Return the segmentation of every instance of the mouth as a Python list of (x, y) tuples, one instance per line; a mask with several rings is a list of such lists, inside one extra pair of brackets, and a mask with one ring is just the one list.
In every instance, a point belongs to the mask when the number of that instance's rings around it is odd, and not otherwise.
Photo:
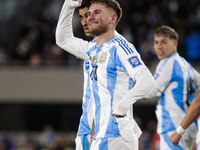
[(156, 55), (162, 56), (164, 53), (161, 51), (160, 51), (156, 53), (158, 54)]
[(92, 21), (91, 22), (90, 21), (88, 25), (90, 26), (94, 26), (92, 25), (98, 24), (96, 22)]
[(159, 55), (162, 55), (164, 53), (162, 52), (158, 52)]
[(84, 28), (84, 32), (87, 33), (89, 33), (89, 28)]

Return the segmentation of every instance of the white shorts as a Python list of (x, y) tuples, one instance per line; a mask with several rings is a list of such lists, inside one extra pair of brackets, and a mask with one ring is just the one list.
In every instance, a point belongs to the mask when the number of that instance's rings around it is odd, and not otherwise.
[(139, 148), (139, 144), (138, 140), (132, 141), (125, 141), (122, 137), (119, 137), (115, 138), (98, 138), (94, 139), (91, 146), (91, 150), (138, 150)]
[(75, 140), (76, 148), (75, 150), (89, 150), (90, 142), (91, 138), (91, 134), (88, 135), (78, 136), (77, 136)]
[(191, 135), (186, 132), (187, 133), (183, 134), (178, 146), (176, 146), (169, 140), (170, 136), (176, 131), (171, 131), (163, 134), (159, 134), (160, 136), (160, 150), (190, 150), (192, 148), (193, 144), (193, 143), (195, 139), (194, 135), (191, 136)]

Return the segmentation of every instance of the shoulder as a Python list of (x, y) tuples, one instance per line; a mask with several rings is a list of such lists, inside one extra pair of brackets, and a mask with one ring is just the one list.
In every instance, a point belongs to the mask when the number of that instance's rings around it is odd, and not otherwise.
[(126, 53), (124, 54), (129, 55), (136, 52), (137, 51), (133, 44), (129, 42), (122, 36), (116, 36), (112, 41), (112, 45), (115, 46), (117, 51), (122, 53)]
[(173, 63), (175, 59), (173, 58), (175, 57), (169, 57), (165, 58), (159, 61), (158, 65), (157, 66), (158, 71), (161, 72), (164, 70), (166, 69), (164, 68), (170, 69), (171, 68), (172, 70), (173, 66)]

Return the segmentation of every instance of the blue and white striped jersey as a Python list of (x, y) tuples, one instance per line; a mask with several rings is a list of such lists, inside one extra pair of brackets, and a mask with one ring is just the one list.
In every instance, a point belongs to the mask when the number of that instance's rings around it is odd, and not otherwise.
[(83, 68), (84, 79), (83, 90), (82, 107), (82, 115), (80, 121), (78, 133), (78, 136), (86, 135), (91, 134), (92, 129), (93, 115), (93, 109), (91, 97), (91, 93), (89, 71), (89, 63), (88, 61), (84, 61)]
[[(93, 118), (93, 109), (91, 97), (90, 79), (89, 72), (89, 68), (90, 66), (88, 61), (84, 61), (83, 67), (84, 79), (83, 91), (82, 106), (82, 113), (79, 126), (78, 132), (78, 136), (86, 135), (91, 134)], [(133, 79), (131, 78), (129, 78), (129, 88), (130, 90), (133, 86)], [(115, 35), (124, 38), (116, 31), (115, 31)], [(130, 110), (130, 115), (134, 114), (133, 113), (132, 107)]]
[[(154, 77), (156, 81), (156, 85), (155, 86), (156, 90), (153, 91), (156, 93), (150, 94), (155, 96), (156, 95), (159, 99), (156, 109), (156, 115), (158, 120), (158, 124), (157, 131), (159, 134), (162, 133), (175, 130), (179, 126), (185, 115), (188, 109), (189, 105), (195, 96), (195, 89), (199, 90), (200, 86), (200, 76), (197, 72), (184, 58), (180, 57), (178, 53), (175, 53), (170, 56), (166, 58), (161, 60), (158, 65), (155, 72)], [(193, 122), (193, 126), (192, 124), (187, 130), (196, 130), (196, 124), (195, 126)]]
[(130, 81), (130, 77), (134, 78), (135, 74), (140, 70), (146, 68), (134, 46), (119, 36), (116, 36), (110, 40), (106, 43), (100, 46), (96, 46), (95, 41), (91, 42), (89, 50), (87, 54), (92, 67), (90, 69), (90, 74), (93, 97), (95, 101), (95, 128), (96, 136), (101, 138), (106, 137), (115, 137), (120, 136), (118, 125), (116, 118), (112, 115), (113, 109), (116, 105), (130, 89)]
[[(139, 54), (133, 45), (127, 41), (122, 37), (117, 35), (102, 45), (97, 47), (94, 39), (92, 42), (85, 41), (79, 38), (73, 37), (72, 22), (72, 17), (74, 12), (74, 8), (69, 4), (75, 1), (68, 1), (66, 0), (62, 8), (56, 30), (56, 42), (61, 48), (74, 55), (78, 58), (88, 61), (90, 66), (89, 68), (90, 82), (91, 94), (91, 98), (96, 103), (93, 103), (95, 110), (94, 114), (95, 124), (95, 137), (106, 138), (112, 137), (116, 137), (122, 135), (130, 140), (134, 140), (133, 137), (138, 138), (140, 136), (141, 132), (137, 125), (134, 121), (132, 116), (130, 112), (132, 104), (138, 100), (143, 98), (150, 90), (154, 85), (155, 82), (150, 72), (141, 59)], [(121, 118), (116, 118), (112, 115), (113, 111), (116, 114), (127, 115), (127, 117)], [(130, 88), (130, 85), (135, 79), (136, 83), (133, 88)]]

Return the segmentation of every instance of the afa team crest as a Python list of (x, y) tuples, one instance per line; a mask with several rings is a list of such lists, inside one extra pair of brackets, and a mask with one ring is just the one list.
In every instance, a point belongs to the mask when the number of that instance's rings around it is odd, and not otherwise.
[(92, 60), (92, 64), (95, 64), (97, 62), (98, 58), (98, 54), (96, 54), (94, 58)]
[(105, 63), (107, 58), (108, 52), (103, 52), (99, 58), (98, 62), (101, 64)]

